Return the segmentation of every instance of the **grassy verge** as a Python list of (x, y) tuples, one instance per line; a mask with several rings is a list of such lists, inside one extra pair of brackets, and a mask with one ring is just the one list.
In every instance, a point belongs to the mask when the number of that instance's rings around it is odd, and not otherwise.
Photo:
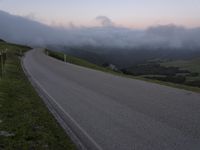
[[(200, 93), (200, 88), (196, 87), (190, 86), (179, 84), (178, 84), (167, 82), (156, 80), (148, 79), (138, 76), (134, 76), (125, 74), (121, 72), (117, 72), (112, 70), (108, 68), (102, 67), (95, 64), (93, 64), (89, 62), (82, 59), (77, 58), (72, 56), (67, 55), (66, 60), (67, 62), (78, 65), (89, 68), (105, 72), (120, 76), (129, 78), (141, 80), (154, 83), (159, 84), (176, 88), (184, 89), (187, 90)], [(50, 51), (52, 50), (45, 50), (48, 51), (48, 55), (50, 56), (58, 59), (64, 61), (64, 54), (60, 52)]]
[(71, 141), (50, 113), (25, 76), (21, 67), (20, 59), (18, 58), (20, 51), (24, 52), (28, 50), (28, 47), (26, 47), (0, 42), (0, 49), (8, 48), (7, 59), (5, 66), (5, 71), (2, 78), (0, 78), (0, 150), (26, 150), (30, 149), (39, 150), (43, 150), (47, 149), (54, 150), (61, 150), (65, 149), (70, 150), (76, 149), (75, 145)]
[[(67, 62), (77, 65), (93, 69), (105, 72), (107, 72), (115, 74), (115, 73), (119, 74), (120, 72), (113, 71), (112, 69), (104, 67), (99, 66), (95, 64), (94, 64), (82, 59), (68, 55), (66, 55), (66, 62)], [(50, 51), (52, 50), (45, 50), (48, 51), (48, 55), (52, 57), (56, 58), (62, 61), (64, 61), (64, 54), (60, 52)]]

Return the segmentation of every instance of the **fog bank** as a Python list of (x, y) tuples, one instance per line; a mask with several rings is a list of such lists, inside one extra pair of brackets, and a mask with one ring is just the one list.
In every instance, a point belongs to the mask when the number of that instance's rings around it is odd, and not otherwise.
[(159, 49), (157, 48), (165, 49), (167, 48), (182, 49), (182, 48), (190, 50), (191, 49), (200, 50), (200, 28), (187, 29), (187, 28), (181, 26), (177, 26), (172, 24), (168, 25), (162, 25), (148, 28), (144, 30), (130, 29), (116, 26), (108, 17), (104, 16), (99, 16), (95, 19), (101, 23), (101, 27), (80, 27), (72, 26), (67, 28), (57, 27), (51, 27), (29, 19), (25, 18), (26, 17), (15, 16), (2, 11), (0, 11), (0, 38), (12, 42), (34, 46), (39, 46), (46, 47), (49, 45), (76, 46), (94, 46), (99, 47), (133, 49), (139, 47), (147, 48), (151, 48)]

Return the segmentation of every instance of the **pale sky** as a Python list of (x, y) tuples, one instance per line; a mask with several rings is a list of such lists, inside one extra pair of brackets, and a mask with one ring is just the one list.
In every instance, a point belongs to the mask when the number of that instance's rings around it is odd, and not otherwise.
[(116, 25), (133, 28), (143, 28), (154, 25), (152, 26), (163, 24), (172, 24), (181, 25), (189, 27), (195, 27), (200, 26), (200, 0), (0, 0), (0, 10), (2, 10), (14, 14), (28, 17), (41, 22), (51, 25), (60, 25), (64, 26), (70, 23), (80, 26), (94, 26), (98, 23), (94, 20), (98, 16), (106, 16), (112, 20)]

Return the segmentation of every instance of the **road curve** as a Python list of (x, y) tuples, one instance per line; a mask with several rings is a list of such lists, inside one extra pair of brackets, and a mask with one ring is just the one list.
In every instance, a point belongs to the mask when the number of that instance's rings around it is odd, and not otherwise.
[(146, 82), (132, 79), (125, 78), (86, 68), (62, 62), (45, 55), (41, 50), (37, 49), (29, 51), (23, 60), (23, 65), (28, 74), (33, 80), (51, 100), (64, 122), (68, 124), (72, 130), (83, 143), (87, 149), (122, 150), (200, 150), (200, 94)]

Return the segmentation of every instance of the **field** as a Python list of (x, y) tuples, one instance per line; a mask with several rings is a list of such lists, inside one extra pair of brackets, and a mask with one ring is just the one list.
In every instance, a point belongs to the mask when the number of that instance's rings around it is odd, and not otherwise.
[(189, 74), (191, 75), (186, 75), (185, 78), (185, 83), (183, 84), (187, 84), (187, 85), (200, 87), (200, 58), (193, 58), (195, 59), (185, 60), (181, 60), (166, 62), (162, 63), (161, 65), (168, 67), (174, 66), (172, 67), (178, 67), (183, 70), (187, 70), (192, 73)]
[(182, 69), (189, 70), (191, 72), (195, 73), (199, 73), (199, 75), (196, 77), (192, 77), (187, 79), (192, 80), (200, 79), (200, 62), (200, 58), (195, 58), (197, 59), (187, 60), (181, 60), (175, 61), (165, 62), (161, 64), (168, 67), (174, 66), (172, 67), (178, 67)]
[(2, 76), (0, 78), (0, 150), (46, 150), (44, 149), (53, 150), (64, 150), (62, 149), (73, 150), (77, 148), (71, 141), (48, 110), (29, 82), (24, 73), (21, 67), (20, 56), (30, 48), (28, 47), (13, 44), (9, 44), (4, 42), (0, 42), (0, 50), (8, 49), (7, 53), (7, 57)]

